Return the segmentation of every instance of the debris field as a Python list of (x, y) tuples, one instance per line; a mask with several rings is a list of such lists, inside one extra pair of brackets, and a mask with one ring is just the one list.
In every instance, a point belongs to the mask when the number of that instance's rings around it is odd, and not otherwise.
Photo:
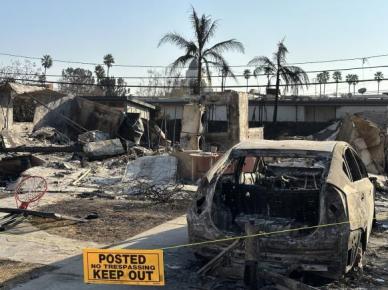
[[(58, 267), (88, 247), (108, 247), (169, 221), (187, 214), (188, 241), (193, 243), (263, 233), (291, 230), (273, 238), (254, 237), (167, 252), (166, 274), (170, 284), (168, 289), (182, 289), (186, 286), (192, 289), (239, 289), (257, 282), (256, 289), (302, 289), (376, 288), (388, 286), (388, 183), (385, 178), (387, 146), (384, 129), (361, 114), (350, 115), (311, 135), (301, 136), (278, 134), (275, 141), (263, 140), (266, 134), (263, 127), (250, 127), (248, 123), (248, 94), (232, 92), (210, 94), (185, 105), (181, 125), (170, 121), (155, 106), (134, 99), (131, 109), (122, 110), (85, 98), (63, 95), (47, 88), (8, 83), (0, 87), (0, 94), (9, 99), (2, 123), (0, 159), (0, 239), (3, 245), (0, 249), (0, 283), (3, 288), (8, 289)], [(228, 108), (227, 120), (216, 120), (216, 106)], [(324, 224), (338, 224), (332, 228), (302, 230)], [(13, 109), (26, 117), (14, 122)]]

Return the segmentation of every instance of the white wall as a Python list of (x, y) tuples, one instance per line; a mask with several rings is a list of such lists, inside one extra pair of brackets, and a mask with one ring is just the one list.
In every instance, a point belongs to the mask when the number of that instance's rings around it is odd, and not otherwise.
[[(279, 106), (278, 109), (278, 121), (296, 122), (296, 116), (299, 122), (300, 121), (304, 121), (304, 111), (302, 106), (302, 108), (298, 106), (298, 107), (297, 111), (295, 106)], [(273, 114), (274, 106), (270, 106), (266, 105), (263, 109), (263, 120), (264, 122), (268, 121), (272, 121), (273, 117)], [(255, 106), (250, 105), (252, 106), (249, 106), (249, 120), (252, 121), (253, 119), (253, 113)], [(259, 106), (257, 106), (256, 109), (255, 116), (255, 120), (259, 122)], [(297, 116), (295, 115), (298, 114)]]
[(207, 109), (206, 113), (208, 114), (207, 117), (208, 120), (219, 121), (226, 121), (228, 120), (227, 111), (227, 105), (214, 105), (212, 106), (208, 106)]
[(176, 117), (176, 119), (182, 119), (183, 113), (183, 105), (160, 105), (161, 109), (161, 115), (163, 115), (165, 113), (168, 118), (171, 119), (175, 119), (175, 115)]
[(140, 114), (140, 118), (148, 120), (150, 119), (149, 110), (144, 108), (144, 107), (139, 106), (135, 105), (128, 105), (127, 108), (127, 113), (138, 113)]
[[(296, 122), (296, 112), (297, 114), (297, 121), (300, 122), (306, 121), (305, 106), (281, 106), (281, 104), (278, 108), (278, 121), (289, 122)], [(388, 118), (388, 106), (366, 106), (360, 105), (358, 106), (343, 106), (337, 107), (336, 111), (335, 118), (338, 119), (345, 117), (347, 113), (349, 114), (353, 114), (367, 111), (370, 112), (383, 113), (385, 112)], [(263, 121), (272, 121), (273, 113), (273, 106), (267, 105), (263, 111)], [(249, 120), (252, 121), (253, 119), (253, 114), (254, 106), (249, 106)], [(257, 105), (256, 114), (256, 121), (259, 121), (259, 116), (258, 112), (259, 108)], [(327, 116), (328, 120), (333, 118), (332, 114), (331, 114)], [(317, 105), (316, 110), (318, 110), (321, 108)], [(329, 106), (325, 106), (324, 108), (331, 107)]]
[(338, 107), (336, 111), (336, 118), (341, 118), (345, 117), (347, 113), (349, 114), (353, 114), (365, 111), (367, 111), (374, 112), (372, 111), (383, 113), (383, 112), (387, 112), (388, 108), (387, 106), (381, 106), (375, 105), (377, 106), (348, 106)]
[[(278, 121), (289, 122), (295, 122), (297, 116), (297, 121), (300, 122), (306, 121), (305, 106), (284, 106), (280, 105), (278, 108)], [(349, 114), (353, 114), (366, 111), (373, 112), (373, 111), (381, 113), (385, 112), (388, 117), (388, 106), (366, 106), (361, 105), (357, 106), (343, 106), (337, 107), (336, 112), (336, 117), (337, 119), (345, 117), (347, 113)], [(183, 105), (166, 105), (161, 106), (161, 113), (165, 112), (169, 117), (170, 119), (174, 119), (175, 113), (175, 107), (176, 109), (176, 119), (182, 119), (183, 111)], [(269, 121), (268, 122), (272, 121), (273, 113), (273, 105), (266, 105), (263, 110), (263, 122)], [(215, 120), (225, 120), (226, 114), (226, 107), (217, 106), (215, 113)], [(253, 117), (254, 106), (250, 105), (248, 115), (249, 113), (249, 120), (252, 121)], [(259, 121), (259, 106), (257, 106), (255, 116), (256, 121)], [(320, 106), (316, 106), (316, 110), (319, 110)]]

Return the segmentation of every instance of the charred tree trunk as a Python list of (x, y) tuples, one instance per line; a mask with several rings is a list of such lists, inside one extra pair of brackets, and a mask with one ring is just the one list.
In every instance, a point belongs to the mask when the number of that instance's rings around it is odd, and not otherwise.
[(198, 62), (197, 65), (198, 66), (197, 71), (197, 82), (195, 86), (195, 90), (194, 93), (197, 94), (201, 95), (201, 88), (202, 72), (202, 65), (201, 58), (199, 55), (197, 62)]
[(273, 123), (277, 123), (277, 118), (278, 106), (278, 102), (280, 91), (280, 73), (278, 68), (276, 75), (276, 79), (275, 96), (274, 110), (273, 117)]

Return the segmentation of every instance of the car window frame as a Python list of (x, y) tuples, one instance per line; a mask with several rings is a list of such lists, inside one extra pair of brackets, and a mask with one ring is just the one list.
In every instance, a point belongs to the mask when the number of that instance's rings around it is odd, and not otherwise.
[(342, 164), (342, 169), (344, 172), (346, 176), (350, 182), (353, 182), (352, 175), (351, 175), (349, 167), (345, 158), (345, 155), (343, 154), (342, 162), (343, 166)]
[[(349, 180), (353, 183), (357, 182), (363, 179), (364, 178), (359, 167), (357, 160), (354, 155), (353, 153), (353, 149), (349, 147), (346, 147), (343, 153), (343, 161), (345, 162), (348, 173)], [(350, 158), (352, 158), (357, 168), (358, 172), (360, 178), (359, 178), (355, 180), (355, 176), (353, 176), (352, 171), (350, 168), (349, 162), (348, 161), (346, 155), (347, 150), (349, 150), (350, 154)]]
[(359, 156), (355, 150), (351, 149), (351, 151), (359, 169), (361, 175), (361, 179), (367, 178), (369, 177), (368, 174), (365, 164), (364, 164)]

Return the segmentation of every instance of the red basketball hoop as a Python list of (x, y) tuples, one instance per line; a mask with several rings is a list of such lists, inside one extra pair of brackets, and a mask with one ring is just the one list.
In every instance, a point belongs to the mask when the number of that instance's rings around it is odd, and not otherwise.
[(38, 202), (47, 191), (47, 184), (46, 180), (42, 177), (38, 176), (27, 176), (22, 179), (16, 188), (15, 193), (14, 192), (16, 202), (16, 206), (21, 209), (26, 209), (30, 204)]

